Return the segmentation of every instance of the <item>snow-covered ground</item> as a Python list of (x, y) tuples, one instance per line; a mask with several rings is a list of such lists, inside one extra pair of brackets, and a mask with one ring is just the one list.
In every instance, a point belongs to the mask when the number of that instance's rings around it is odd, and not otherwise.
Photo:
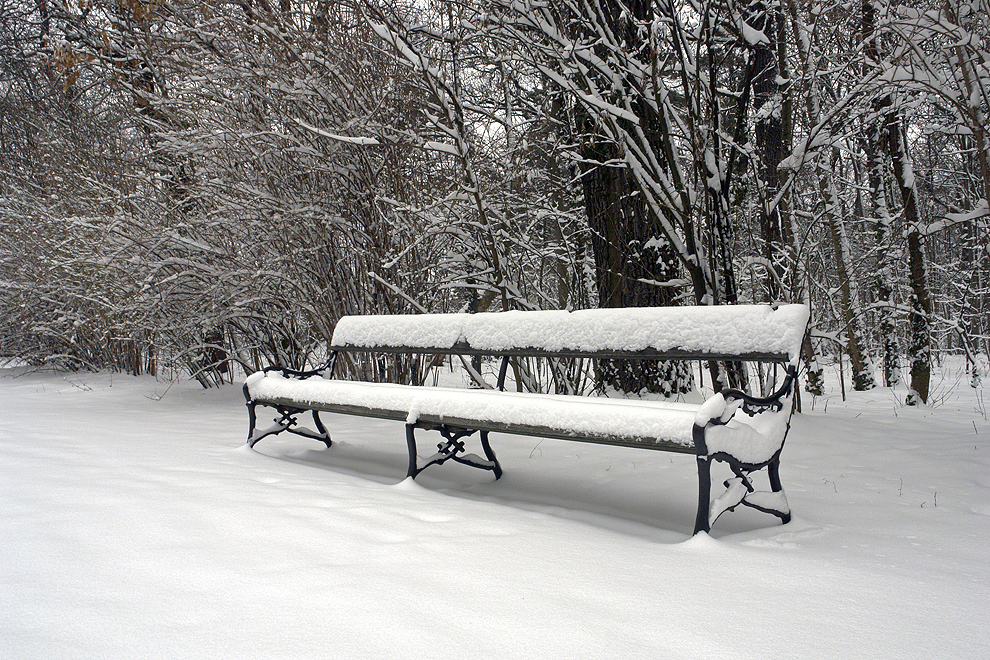
[(796, 519), (786, 526), (752, 510), (723, 515), (710, 536), (692, 537), (697, 475), (693, 457), (532, 438), (492, 435), (505, 477), (456, 465), (431, 468), (415, 482), (403, 481), (406, 458), (402, 424), (326, 415), (334, 448), (296, 437), (266, 439), (254, 451), (245, 447), (246, 415), (238, 386), (205, 392), (197, 384), (102, 374), (30, 374), (0, 369), (0, 658), (7, 660), (318, 658), (708, 658), (990, 659), (990, 394), (970, 388), (957, 369), (943, 369), (935, 389), (935, 407), (903, 408), (903, 392), (884, 389), (805, 401), (784, 451), (781, 476)]

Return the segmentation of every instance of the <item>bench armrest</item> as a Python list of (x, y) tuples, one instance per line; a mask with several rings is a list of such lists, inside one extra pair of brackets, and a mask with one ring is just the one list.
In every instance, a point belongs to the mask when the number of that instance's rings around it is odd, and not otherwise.
[[(720, 393), (726, 401), (727, 406), (738, 401), (736, 407), (742, 406), (743, 408), (752, 410), (769, 408), (780, 409), (783, 404), (782, 400), (792, 393), (797, 374), (796, 366), (789, 365), (785, 377), (780, 387), (767, 397), (756, 397), (734, 388), (724, 389)], [(723, 420), (727, 419), (723, 415)]]
[(275, 365), (269, 366), (262, 369), (262, 373), (277, 372), (286, 377), (291, 377), (302, 380), (316, 376), (321, 376), (328, 372), (331, 378), (333, 375), (337, 354), (334, 350), (330, 355), (326, 362), (316, 368), (309, 370), (297, 370), (286, 367)]
[(796, 380), (796, 366), (788, 366), (787, 374), (781, 386), (768, 397), (755, 397), (736, 389), (725, 389), (710, 398), (699, 408), (695, 418), (693, 436), (698, 458), (723, 454), (731, 457), (736, 463), (757, 466), (772, 461), (781, 448), (789, 426), (791, 399)]
[(718, 424), (725, 424), (731, 419), (737, 409), (741, 407), (750, 412), (769, 408), (779, 410), (783, 404), (782, 399), (790, 394), (796, 377), (796, 367), (789, 366), (784, 380), (780, 388), (767, 397), (756, 397), (734, 388), (725, 389), (706, 400), (699, 409), (696, 415), (695, 424), (701, 428), (712, 422)]

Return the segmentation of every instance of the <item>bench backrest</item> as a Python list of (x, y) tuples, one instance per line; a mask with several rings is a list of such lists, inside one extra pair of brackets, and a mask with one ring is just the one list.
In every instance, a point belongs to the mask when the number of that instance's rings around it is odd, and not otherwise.
[(807, 305), (734, 305), (726, 306), (596, 309), (573, 311), (516, 311), (470, 314), (435, 314), (380, 316), (349, 316), (340, 319), (333, 334), (330, 350), (506, 356), (659, 359), (733, 359), (797, 363), (809, 316)]

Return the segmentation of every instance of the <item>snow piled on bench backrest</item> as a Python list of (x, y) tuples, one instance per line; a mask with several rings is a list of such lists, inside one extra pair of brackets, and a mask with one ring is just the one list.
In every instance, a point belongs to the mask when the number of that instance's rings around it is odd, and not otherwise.
[(607, 352), (634, 353), (645, 351), (676, 352), (694, 355), (777, 355), (792, 362), (797, 361), (809, 314), (806, 305), (782, 305), (775, 309), (768, 305), (736, 305), (729, 306), (599, 309), (572, 311), (516, 311), (470, 314), (439, 314), (376, 316), (351, 316), (340, 319), (334, 331), (332, 347), (336, 349), (358, 348), (451, 350), (458, 346), (495, 354), (523, 349), (552, 353), (562, 352), (595, 353)]

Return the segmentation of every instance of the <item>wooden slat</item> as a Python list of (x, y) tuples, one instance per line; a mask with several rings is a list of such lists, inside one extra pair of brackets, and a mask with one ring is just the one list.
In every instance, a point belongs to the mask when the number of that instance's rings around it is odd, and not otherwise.
[(703, 306), (533, 311), (512, 311), (470, 314), (375, 315), (346, 316), (338, 320), (331, 343), (338, 350), (389, 353), (450, 353), (468, 355), (642, 359), (690, 359), (788, 361), (797, 360), (808, 316), (808, 307), (803, 305), (734, 305), (730, 306)]
[[(498, 421), (469, 419), (449, 416), (421, 415), (416, 419), (418, 423), (450, 426), (483, 431), (602, 444), (690, 454), (696, 453), (693, 445), (689, 446), (663, 438), (628, 436), (603, 434), (599, 435), (577, 435), (562, 429), (539, 426), (521, 425)], [(259, 404), (276, 405), (309, 410), (406, 422), (407, 412), (403, 410), (387, 409), (341, 404), (331, 404), (320, 402), (302, 402), (284, 398), (259, 398), (254, 401)]]
[(460, 342), (449, 348), (399, 346), (364, 346), (349, 344), (335, 344), (330, 346), (331, 351), (394, 354), (465, 355), (476, 356), (540, 358), (582, 358), (605, 359), (658, 360), (705, 360), (728, 361), (786, 362), (791, 358), (786, 354), (767, 352), (729, 353), (674, 350), (612, 351), (591, 351), (569, 350), (551, 351), (535, 348), (515, 348), (504, 350), (475, 349), (464, 342)]

